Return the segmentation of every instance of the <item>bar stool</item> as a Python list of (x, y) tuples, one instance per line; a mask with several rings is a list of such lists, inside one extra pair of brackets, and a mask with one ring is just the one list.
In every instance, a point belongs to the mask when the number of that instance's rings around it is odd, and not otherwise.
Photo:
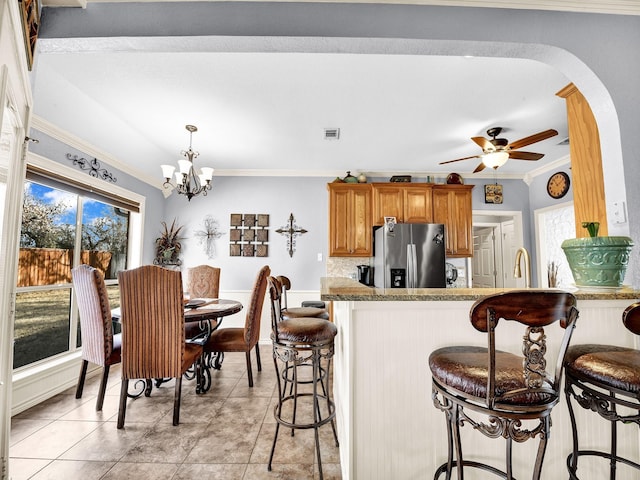
[[(330, 395), (329, 376), (334, 349), (334, 339), (337, 333), (337, 327), (326, 319), (311, 317), (302, 317), (282, 319), (281, 314), (282, 287), (278, 278), (269, 277), (269, 289), (271, 304), (273, 355), (277, 378), (278, 394), (278, 403), (274, 409), (274, 416), (277, 423), (267, 470), (271, 471), (280, 425), (291, 429), (292, 437), (296, 429), (314, 429), (316, 454), (320, 479), (323, 479), (319, 437), (319, 428), (327, 423), (331, 423), (336, 446), (339, 446), (335, 424), (335, 405)], [(302, 419), (297, 417), (298, 403), (309, 402), (314, 419)], [(311, 380), (306, 380), (299, 373), (304, 368), (311, 368)]]
[[(617, 455), (617, 423), (625, 424), (634, 423), (640, 426), (640, 351), (632, 348), (607, 345), (587, 344), (571, 346), (568, 351), (565, 366), (566, 377), (565, 390), (571, 421), (573, 438), (573, 451), (567, 458), (567, 468), (571, 479), (577, 479), (578, 460), (579, 456), (595, 456), (608, 459), (610, 464), (610, 479), (615, 480), (617, 464), (621, 463), (640, 470), (640, 464)], [(578, 446), (578, 433), (575, 416), (571, 400), (573, 398), (582, 408), (596, 412), (603, 418), (610, 422), (610, 452), (591, 450), (580, 450)], [(640, 302), (627, 307), (622, 316), (623, 323), (627, 329), (636, 335), (640, 335)]]
[[(429, 363), (432, 374), (433, 389), (432, 398), (435, 406), (445, 413), (447, 420), (448, 458), (435, 472), (434, 479), (438, 479), (443, 472), (450, 480), (453, 468), (457, 468), (458, 479), (462, 480), (464, 467), (478, 468), (507, 479), (512, 479), (512, 441), (523, 442), (531, 438), (540, 437), (532, 478), (536, 480), (540, 478), (551, 422), (550, 416), (552, 409), (559, 401), (561, 388), (560, 383), (564, 358), (577, 318), (576, 299), (572, 294), (556, 290), (516, 290), (486, 297), (475, 302), (470, 311), (471, 324), (477, 330), (487, 334), (487, 347), (469, 346), (453, 346), (441, 348), (431, 353)], [(490, 438), (506, 438), (506, 472), (485, 463), (463, 460), (460, 427), (466, 423)], [(518, 322), (524, 329), (522, 356), (496, 349), (496, 329), (501, 322)], [(558, 360), (553, 375), (547, 371), (545, 355), (552, 355), (556, 352), (548, 352), (545, 328), (557, 323), (564, 331), (562, 342), (556, 350)], [(534, 422), (530, 429), (523, 425), (523, 421)], [(513, 339), (513, 332), (509, 331), (509, 336)]]
[[(287, 291), (291, 289), (291, 283), (288, 277), (284, 276), (279, 276), (276, 278), (280, 281), (281, 289), (282, 307), (281, 318), (286, 319), (302, 317), (314, 317), (318, 318), (329, 319), (329, 314), (325, 307), (323, 302), (303, 302), (301, 307), (293, 307), (289, 308), (287, 304)], [(323, 307), (319, 307), (320, 303), (322, 303)]]

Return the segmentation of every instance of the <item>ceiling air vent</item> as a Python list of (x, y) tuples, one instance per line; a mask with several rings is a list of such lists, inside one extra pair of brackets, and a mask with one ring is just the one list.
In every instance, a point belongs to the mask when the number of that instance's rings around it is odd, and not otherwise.
[(325, 128), (324, 131), (324, 139), (327, 140), (335, 140), (339, 139), (340, 133), (340, 129), (338, 128)]

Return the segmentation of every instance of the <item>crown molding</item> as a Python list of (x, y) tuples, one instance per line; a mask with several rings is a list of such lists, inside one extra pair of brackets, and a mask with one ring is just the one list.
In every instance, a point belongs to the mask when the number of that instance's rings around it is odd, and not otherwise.
[(101, 161), (133, 177), (158, 189), (162, 189), (162, 180), (157, 177), (150, 176), (142, 171), (134, 168), (123, 162), (111, 154), (97, 147), (83, 139), (61, 128), (39, 116), (33, 114), (30, 125), (30, 128), (37, 130), (84, 153), (87, 155), (97, 158)]
[[(279, 3), (353, 3), (421, 5), (461, 7), (497, 8), (560, 11), (628, 15), (640, 15), (640, 3), (635, 0), (610, 0), (606, 1), (584, 0), (521, 0), (517, 1), (501, 0), (488, 1), (478, 0), (349, 0), (273, 0)], [(77, 7), (84, 8), (91, 3), (131, 3), (131, 0), (43, 0), (42, 5), (50, 7)], [(185, 2), (190, 0), (134, 0), (138, 3)], [(229, 1), (246, 1), (258, 3), (263, 0), (195, 0), (212, 2)]]

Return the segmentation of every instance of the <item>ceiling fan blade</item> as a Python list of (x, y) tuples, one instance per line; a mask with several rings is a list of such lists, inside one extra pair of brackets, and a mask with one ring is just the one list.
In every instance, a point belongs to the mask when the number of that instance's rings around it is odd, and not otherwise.
[(475, 155), (473, 156), (465, 157), (447, 161), (442, 162), (438, 163), (441, 165), (455, 162), (470, 159), (475, 158), (479, 158), (479, 155)]
[(495, 147), (490, 141), (483, 137), (471, 137), (472, 142), (473, 141), (483, 149), (483, 151), (487, 150), (491, 150), (491, 151), (495, 150)]
[(507, 148), (514, 150), (552, 137), (558, 135), (557, 131), (553, 129), (550, 129), (545, 131), (529, 136), (513, 142), (508, 145), (507, 144)]
[(482, 162), (480, 162), (480, 163), (473, 172), (474, 173), (480, 172), (486, 168), (485, 164)]
[(530, 152), (518, 151), (509, 151), (509, 158), (513, 159), (524, 160), (538, 160), (545, 156), (543, 154)]

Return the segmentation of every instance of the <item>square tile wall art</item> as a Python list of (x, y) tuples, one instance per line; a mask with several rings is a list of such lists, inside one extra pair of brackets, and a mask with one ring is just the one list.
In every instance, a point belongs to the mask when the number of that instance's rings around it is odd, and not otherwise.
[(269, 214), (230, 214), (230, 256), (259, 257), (268, 257), (269, 223)]

